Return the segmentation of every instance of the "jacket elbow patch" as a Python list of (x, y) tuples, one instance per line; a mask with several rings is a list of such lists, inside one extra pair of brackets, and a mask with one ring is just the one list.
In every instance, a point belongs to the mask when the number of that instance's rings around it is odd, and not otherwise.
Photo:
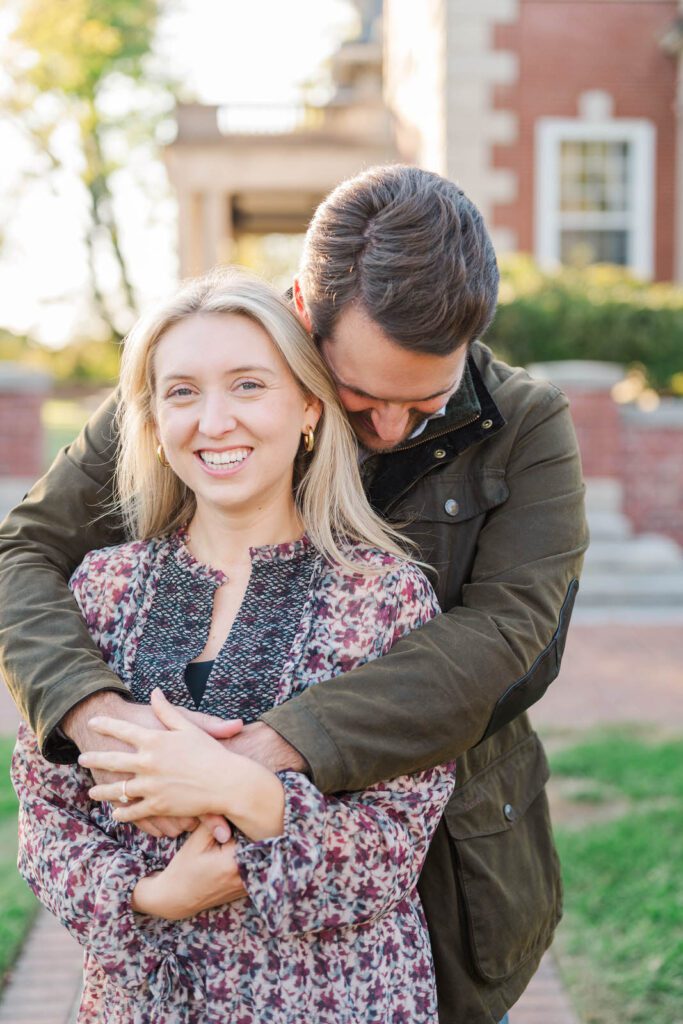
[(558, 617), (558, 626), (550, 642), (538, 656), (532, 666), (524, 676), (509, 686), (496, 705), (486, 730), (479, 742), (483, 742), (505, 725), (524, 712), (541, 698), (549, 686), (558, 676), (570, 621), (579, 585), (578, 579), (574, 578), (570, 583)]

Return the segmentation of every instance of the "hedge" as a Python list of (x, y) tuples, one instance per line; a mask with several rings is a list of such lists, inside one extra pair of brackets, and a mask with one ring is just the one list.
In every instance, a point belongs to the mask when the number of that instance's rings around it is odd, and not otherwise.
[(620, 268), (602, 265), (579, 270), (564, 269), (555, 273), (543, 273), (526, 257), (516, 256), (501, 261), (501, 301), (494, 321), (484, 340), (506, 361), (519, 365), (537, 362), (572, 359), (590, 359), (642, 366), (651, 385), (661, 391), (683, 393), (683, 289), (667, 284), (648, 284), (634, 279)]

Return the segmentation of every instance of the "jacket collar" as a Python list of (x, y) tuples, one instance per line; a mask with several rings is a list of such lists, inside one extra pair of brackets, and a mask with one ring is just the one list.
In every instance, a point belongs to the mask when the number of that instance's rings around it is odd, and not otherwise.
[(368, 489), (370, 501), (376, 510), (385, 513), (423, 476), (452, 460), (472, 445), (486, 440), (498, 432), (506, 422), (488, 390), (473, 356), (470, 351), (462, 383), (448, 404), (445, 417), (430, 422), (419, 437), (370, 460), (375, 471)]

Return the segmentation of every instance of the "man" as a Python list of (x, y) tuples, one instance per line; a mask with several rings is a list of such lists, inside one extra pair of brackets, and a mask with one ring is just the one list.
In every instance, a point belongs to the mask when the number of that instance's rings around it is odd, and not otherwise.
[[(444, 614), (397, 644), (387, 656), (275, 708), (228, 743), (273, 767), (307, 769), (323, 791), (351, 790), (458, 757), (458, 785), (428, 854), (420, 885), (433, 945), (442, 1024), (488, 1024), (500, 1021), (525, 988), (553, 934), (560, 912), (560, 882), (544, 791), (548, 771), (544, 754), (524, 711), (542, 695), (558, 672), (586, 540), (579, 458), (566, 400), (555, 388), (497, 361), (479, 340), (495, 311), (498, 277), (495, 256), (479, 212), (454, 184), (418, 168), (393, 166), (371, 170), (339, 186), (319, 208), (310, 226), (293, 300), (325, 356), (358, 439), (368, 492), (376, 508), (403, 526), (429, 564)], [(99, 744), (86, 723), (98, 711), (149, 724), (150, 709), (125, 703), (123, 686), (102, 664), (66, 587), (66, 579), (87, 550), (120, 540), (120, 524), (101, 513), (110, 493), (116, 445), (112, 399), (5, 523), (1, 558), (0, 631), (7, 682), (48, 757), (64, 761)], [(149, 828), (173, 828), (156, 820)]]

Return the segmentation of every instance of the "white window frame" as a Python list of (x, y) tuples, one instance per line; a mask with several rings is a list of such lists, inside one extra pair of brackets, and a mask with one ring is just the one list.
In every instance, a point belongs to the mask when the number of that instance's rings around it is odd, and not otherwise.
[[(536, 123), (535, 202), (535, 256), (540, 266), (551, 269), (561, 266), (560, 249), (561, 230), (572, 226), (572, 214), (560, 212), (560, 146), (565, 141), (627, 142), (633, 149), (633, 169), (629, 201), (629, 213), (625, 219), (622, 213), (612, 214), (614, 226), (627, 230), (627, 267), (640, 278), (651, 279), (654, 272), (655, 151), (656, 132), (653, 123), (644, 119), (621, 119), (595, 120), (542, 117)], [(595, 229), (610, 227), (610, 212), (596, 214)], [(580, 213), (575, 216), (577, 229), (590, 229), (590, 214)]]

